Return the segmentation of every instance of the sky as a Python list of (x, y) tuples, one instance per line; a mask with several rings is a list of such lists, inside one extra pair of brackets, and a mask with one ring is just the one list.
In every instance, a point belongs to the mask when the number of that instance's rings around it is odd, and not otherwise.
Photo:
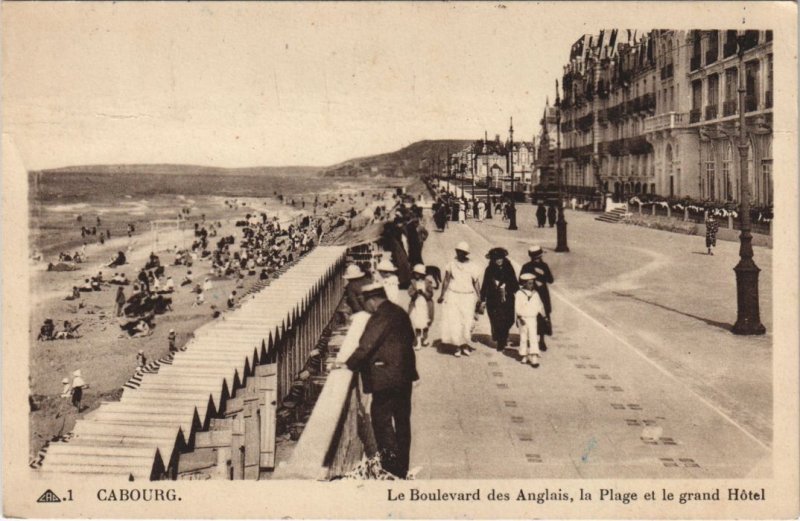
[[(595, 33), (603, 22), (626, 20), (600, 4), (480, 3), (291, 4), (237, 3), (122, 3), (48, 3), (45, 9), (36, 3), (4, 3), (3, 10), (3, 128), (29, 170), (80, 164), (121, 163), (182, 163), (229, 167), (269, 165), (329, 165), (351, 158), (395, 150), (421, 139), (478, 139), (485, 132), (506, 136), (510, 117), (514, 117), (515, 139), (530, 140), (536, 132), (547, 95), (551, 102), (571, 45), (583, 33)], [(649, 7), (635, 20), (658, 19), (658, 8)], [(627, 16), (634, 15), (636, 4), (626, 3)]]

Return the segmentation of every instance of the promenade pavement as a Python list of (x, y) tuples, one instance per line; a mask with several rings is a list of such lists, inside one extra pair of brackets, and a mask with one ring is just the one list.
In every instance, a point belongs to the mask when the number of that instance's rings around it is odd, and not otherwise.
[[(512, 233), (500, 219), (463, 225), (452, 222), (444, 233), (432, 231), (423, 251), (426, 263), (445, 268), (457, 241), (470, 242), (473, 259), (485, 267), (488, 248), (501, 245), (509, 249), (516, 265), (527, 261), (525, 252), (531, 243), (542, 244), (557, 281), (551, 288), (554, 299), (554, 335), (538, 369), (518, 363), (515, 348), (499, 353), (493, 349), (486, 315), (479, 318), (473, 338), (477, 350), (469, 357), (458, 358), (437, 343), (418, 352), (419, 381), (413, 397), (411, 467), (422, 466), (417, 479), (462, 478), (698, 478), (766, 477), (771, 475), (771, 336), (740, 338), (724, 329), (735, 317), (735, 301), (728, 297), (734, 244), (723, 244), (717, 257), (693, 255), (702, 249), (702, 238), (596, 222), (590, 214), (569, 213), (572, 252), (568, 255), (554, 254), (555, 229), (534, 230), (532, 207), (521, 207), (519, 213), (520, 230)], [(759, 249), (755, 255), (762, 268), (762, 288), (770, 287), (769, 251)], [(762, 317), (769, 317), (769, 291), (762, 292)], [(430, 338), (439, 339), (439, 305)], [(710, 276), (720, 269), (724, 275)]]

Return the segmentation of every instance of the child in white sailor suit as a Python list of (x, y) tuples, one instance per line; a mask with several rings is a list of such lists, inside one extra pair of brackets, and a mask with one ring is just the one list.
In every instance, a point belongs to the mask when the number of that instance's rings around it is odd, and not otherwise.
[(539, 295), (535, 288), (535, 276), (530, 273), (525, 273), (520, 276), (522, 287), (515, 295), (515, 310), (517, 326), (519, 331), (520, 339), (519, 353), (521, 357), (521, 363), (531, 365), (535, 368), (539, 366), (539, 351), (537, 341), (537, 315), (544, 315), (544, 308)]

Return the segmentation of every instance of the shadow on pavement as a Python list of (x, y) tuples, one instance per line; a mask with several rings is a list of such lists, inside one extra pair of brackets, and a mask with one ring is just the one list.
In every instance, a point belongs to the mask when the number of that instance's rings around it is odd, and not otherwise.
[(626, 294), (617, 292), (613, 292), (616, 296), (625, 297), (669, 311), (703, 322), (711, 326), (717, 327), (726, 331), (731, 331), (733, 326), (730, 324), (717, 321), (701, 317), (675, 309), (658, 303), (639, 298), (630, 294)]

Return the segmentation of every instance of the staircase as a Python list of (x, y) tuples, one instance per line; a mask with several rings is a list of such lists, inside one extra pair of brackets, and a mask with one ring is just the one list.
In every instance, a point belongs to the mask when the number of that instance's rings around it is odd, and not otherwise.
[(624, 207), (617, 207), (606, 212), (595, 218), (595, 220), (610, 223), (617, 223), (624, 218), (627, 213), (627, 209)]

